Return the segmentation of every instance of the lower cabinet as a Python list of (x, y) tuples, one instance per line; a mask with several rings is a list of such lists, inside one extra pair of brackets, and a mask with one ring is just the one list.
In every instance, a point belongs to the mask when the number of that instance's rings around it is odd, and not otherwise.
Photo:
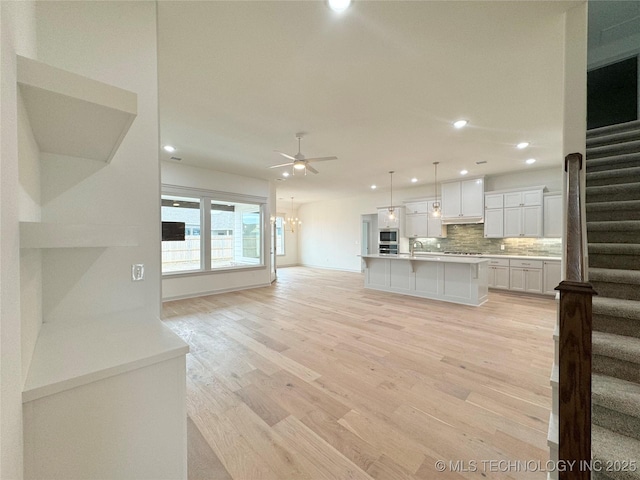
[(543, 289), (545, 294), (555, 295), (556, 292), (555, 289), (561, 281), (561, 261), (544, 261), (544, 265), (543, 270), (544, 274), (543, 283)]
[(512, 259), (510, 262), (510, 289), (516, 291), (520, 291), (536, 293), (543, 293), (543, 271), (542, 273), (543, 262), (536, 260), (518, 260)]
[(509, 259), (489, 259), (488, 272), (488, 287), (498, 289), (510, 289), (509, 272)]
[(500, 289), (518, 291), (530, 293), (539, 293), (551, 295), (556, 295), (555, 287), (561, 282), (561, 260), (550, 260), (546, 261), (536, 260), (502, 258), (488, 257), (488, 287), (494, 289)]

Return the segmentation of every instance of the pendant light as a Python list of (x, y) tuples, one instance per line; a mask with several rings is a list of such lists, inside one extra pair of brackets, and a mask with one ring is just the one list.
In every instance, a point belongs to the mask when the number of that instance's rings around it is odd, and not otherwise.
[(433, 162), (434, 166), (435, 173), (434, 178), (435, 196), (435, 200), (433, 204), (432, 211), (432, 216), (435, 217), (440, 217), (441, 215), (441, 207), (440, 203), (438, 199), (437, 173), (437, 167), (440, 162), (435, 161), (437, 162)]
[(390, 177), (391, 191), (390, 189), (391, 194), (390, 199), (390, 205), (388, 209), (388, 216), (389, 220), (395, 220), (395, 209), (393, 205), (393, 175), (394, 171), (389, 171)]
[[(295, 233), (295, 226), (299, 226), (303, 223), (296, 217), (290, 216), (285, 219), (286, 224), (288, 227), (291, 233)], [(291, 197), (291, 215), (293, 215), (294, 208), (293, 205), (293, 198), (295, 197)]]

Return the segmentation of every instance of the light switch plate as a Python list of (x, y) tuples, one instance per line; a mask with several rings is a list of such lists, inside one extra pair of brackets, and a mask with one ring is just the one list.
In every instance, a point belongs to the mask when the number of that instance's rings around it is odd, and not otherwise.
[(132, 281), (143, 281), (144, 279), (144, 264), (132, 264), (131, 273)]

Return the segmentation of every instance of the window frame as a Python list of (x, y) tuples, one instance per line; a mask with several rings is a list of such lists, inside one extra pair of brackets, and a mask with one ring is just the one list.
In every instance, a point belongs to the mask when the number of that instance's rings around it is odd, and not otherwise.
[[(276, 235), (275, 240), (276, 244), (274, 245), (276, 256), (286, 256), (286, 246), (285, 241), (286, 237), (285, 233), (285, 217), (282, 215), (276, 215), (275, 225), (276, 231)], [(278, 223), (279, 219), (281, 224), (280, 227), (282, 230), (282, 234), (280, 235), (282, 247), (282, 251), (278, 251), (278, 240), (277, 242), (278, 237), (277, 233)]]
[[(265, 197), (202, 189), (166, 184), (161, 184), (161, 196), (178, 196), (196, 198), (200, 199), (200, 227), (201, 231), (200, 242), (200, 268), (196, 270), (169, 272), (163, 272), (161, 263), (161, 275), (162, 279), (225, 273), (232, 271), (265, 270), (267, 266), (265, 255), (269, 235), (264, 234), (270, 230), (265, 224), (265, 217), (267, 219), (268, 199)], [(211, 208), (212, 202), (222, 203), (226, 202), (258, 205), (260, 214), (260, 260), (258, 264), (252, 265), (238, 265), (215, 268), (211, 267)], [(160, 228), (162, 219), (160, 217)]]

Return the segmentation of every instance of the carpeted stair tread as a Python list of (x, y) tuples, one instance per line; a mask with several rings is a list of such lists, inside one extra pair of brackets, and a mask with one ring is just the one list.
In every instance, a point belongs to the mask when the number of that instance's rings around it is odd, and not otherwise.
[[(638, 467), (638, 462), (640, 458), (640, 441), (626, 436), (621, 435), (596, 425), (592, 425), (592, 456), (596, 465), (600, 465), (605, 476), (594, 475), (594, 478), (610, 478), (614, 480), (640, 480), (640, 467)], [(608, 465), (607, 462), (616, 462), (635, 461), (636, 469), (628, 468), (623, 471), (621, 468), (612, 468), (611, 471), (605, 471)], [(616, 466), (611, 463), (611, 467)]]
[(587, 149), (587, 158), (592, 159), (624, 154), (636, 153), (640, 152), (640, 140), (636, 140), (623, 143), (594, 147)]
[(617, 132), (590, 137), (588, 137), (586, 143), (587, 149), (603, 145), (612, 145), (632, 141), (640, 139), (640, 131), (636, 130), (626, 130), (628, 131)]
[(600, 127), (588, 130), (586, 133), (586, 137), (589, 139), (605, 135), (610, 135), (614, 134), (633, 130), (640, 129), (640, 120), (633, 120), (633, 121), (617, 124)]
[(594, 201), (609, 200), (640, 200), (640, 183), (633, 182), (631, 183), (627, 183), (598, 186), (587, 186), (585, 190), (586, 192), (586, 202), (588, 203), (599, 197), (605, 197)]
[(592, 403), (611, 410), (622, 413), (628, 416), (640, 419), (640, 386), (639, 384), (600, 374), (592, 374)]
[(600, 268), (589, 268), (589, 280), (591, 281), (627, 284), (636, 284), (640, 287), (640, 271), (634, 270), (623, 270)]
[(588, 249), (589, 253), (607, 254), (618, 255), (628, 255), (635, 256), (640, 255), (640, 244), (607, 243), (588, 243)]
[(602, 171), (611, 170), (619, 168), (626, 168), (636, 166), (640, 166), (640, 153), (614, 154), (600, 158), (590, 157), (589, 152), (587, 152), (586, 163), (586, 169), (587, 173), (598, 171)]
[(592, 298), (592, 310), (594, 314), (608, 315), (630, 319), (635, 319), (640, 320), (640, 302), (637, 301), (597, 296)]
[(635, 180), (636, 182), (640, 181), (640, 166), (633, 166), (631, 167), (621, 168), (591, 172), (586, 173), (586, 180), (588, 185), (595, 186), (608, 185), (622, 183), (630, 183), (629, 180)]
[[(600, 231), (628, 232), (632, 231), (636, 231), (640, 230), (640, 220), (631, 220), (621, 221), (615, 220), (617, 221), (607, 221), (587, 222), (587, 230)], [(640, 237), (638, 237), (638, 241), (640, 242)]]
[(586, 204), (586, 210), (588, 221), (603, 221), (626, 220), (640, 220), (640, 200), (629, 200), (625, 201), (612, 201), (592, 202)]
[(602, 202), (597, 202), (587, 203), (586, 206), (587, 213), (592, 212), (604, 211), (617, 210), (625, 210), (634, 211), (640, 209), (640, 200), (630, 200), (628, 201)]
[(640, 339), (631, 337), (594, 331), (592, 334), (592, 346), (593, 354), (616, 359), (635, 364), (640, 368)]

